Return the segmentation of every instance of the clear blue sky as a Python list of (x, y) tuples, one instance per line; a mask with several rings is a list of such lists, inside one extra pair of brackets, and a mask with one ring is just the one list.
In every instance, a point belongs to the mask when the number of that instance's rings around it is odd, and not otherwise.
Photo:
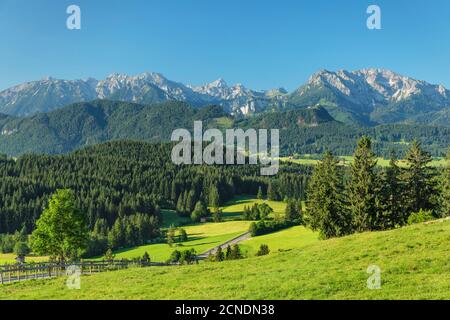
[[(48, 75), (59, 78), (73, 79), (89, 77), (102, 78), (113, 72), (133, 74), (149, 71), (161, 72), (169, 78), (186, 83), (201, 84), (223, 77), (229, 84), (238, 82), (255, 89), (265, 89), (282, 86), (291, 90), (303, 83), (313, 73), (321, 69), (357, 69), (371, 67), (384, 67), (420, 79), (450, 87), (450, 0), (421, 1), (391, 0), (344, 0), (273, 1), (257, 0), (122, 0), (0, 0), (0, 90), (25, 81), (36, 80)], [(66, 29), (66, 7), (71, 4), (80, 5), (82, 12), (82, 31), (70, 31)], [(369, 4), (378, 4), (382, 10), (382, 31), (371, 31), (366, 28), (366, 9)]]

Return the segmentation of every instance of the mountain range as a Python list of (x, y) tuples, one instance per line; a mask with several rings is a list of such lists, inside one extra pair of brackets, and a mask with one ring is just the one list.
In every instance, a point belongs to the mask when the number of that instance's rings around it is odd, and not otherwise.
[(182, 101), (194, 107), (217, 105), (230, 115), (239, 116), (248, 116), (260, 113), (305, 108), (313, 106), (320, 106), (326, 109), (334, 119), (344, 123), (371, 126), (394, 123), (411, 123), (450, 126), (450, 91), (441, 85), (435, 85), (408, 77), (383, 69), (365, 69), (353, 72), (342, 70), (337, 72), (322, 70), (311, 76), (307, 82), (291, 93), (282, 88), (263, 91), (251, 90), (239, 84), (229, 86), (222, 78), (202, 86), (185, 85), (179, 82), (169, 80), (159, 73), (145, 73), (134, 76), (114, 73), (103, 80), (90, 79), (80, 80), (63, 80), (48, 78), (18, 85), (0, 92), (0, 113), (8, 115), (22, 117), (55, 110), (70, 104), (101, 99), (129, 102), (146, 105), (170, 101)]

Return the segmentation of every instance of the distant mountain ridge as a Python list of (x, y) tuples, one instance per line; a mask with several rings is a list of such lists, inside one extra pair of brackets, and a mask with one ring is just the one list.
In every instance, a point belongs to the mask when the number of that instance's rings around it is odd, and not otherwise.
[(337, 120), (348, 124), (371, 125), (394, 123), (411, 123), (426, 124), (430, 123), (447, 126), (450, 112), (450, 91), (441, 85), (435, 85), (398, 74), (392, 71), (383, 69), (364, 69), (356, 71), (341, 70), (336, 72), (323, 70), (311, 76), (307, 83), (290, 93), (281, 88), (264, 91), (251, 90), (240, 84), (229, 86), (222, 78), (202, 86), (185, 85), (179, 82), (169, 80), (159, 73), (148, 72), (133, 76), (122, 74), (113, 74), (102, 80), (89, 79), (83, 80), (61, 80), (50, 78), (22, 84), (0, 92), (0, 113), (18, 116), (27, 116), (42, 112), (48, 112), (73, 103), (104, 99), (146, 104), (153, 104), (168, 101), (182, 101), (196, 107), (214, 104), (221, 106), (228, 113), (234, 115), (249, 115), (263, 112), (278, 111), (316, 106), (322, 106)]

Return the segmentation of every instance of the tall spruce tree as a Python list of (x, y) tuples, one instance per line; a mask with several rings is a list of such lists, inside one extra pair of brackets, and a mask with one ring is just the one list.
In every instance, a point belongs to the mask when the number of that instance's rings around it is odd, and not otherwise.
[(379, 222), (379, 207), (377, 203), (377, 196), (379, 184), (375, 170), (377, 162), (376, 157), (372, 150), (371, 141), (369, 137), (363, 136), (358, 142), (354, 155), (354, 159), (351, 168), (351, 179), (347, 188), (349, 204), (349, 210), (352, 215), (354, 229), (359, 232), (377, 229)]
[(381, 194), (382, 198), (382, 213), (381, 222), (383, 229), (393, 228), (399, 225), (403, 225), (405, 222), (403, 200), (403, 190), (401, 180), (401, 170), (398, 164), (398, 160), (395, 151), (391, 151), (391, 158), (388, 166), (383, 173), (382, 180), (382, 190)]
[(196, 197), (195, 190), (190, 190), (187, 197), (186, 204), (186, 208), (185, 208), (187, 212), (191, 213), (194, 209), (196, 202)]
[(263, 198), (263, 194), (261, 186), (258, 188), (257, 199), (258, 199), (262, 200)]
[(220, 197), (219, 193), (218, 188), (216, 185), (212, 185), (214, 186), (211, 186), (209, 194), (209, 205), (213, 208), (218, 208), (220, 205)]
[(341, 173), (338, 167), (338, 160), (334, 158), (331, 152), (326, 152), (323, 158), (315, 168), (310, 181), (307, 194), (308, 220), (312, 229), (320, 232), (322, 238), (328, 238), (342, 236), (350, 232), (350, 218), (345, 209), (343, 202), (342, 194), (343, 190), (342, 177)]
[(215, 260), (216, 262), (220, 262), (225, 260), (225, 255), (222, 249), (222, 247), (219, 247), (216, 252), (215, 255)]
[(168, 230), (166, 235), (166, 239), (167, 243), (171, 248), (175, 242), (175, 227), (172, 225), (171, 225)]
[(441, 216), (450, 216), (450, 147), (447, 155), (446, 164), (446, 165), (443, 171), (441, 185), (440, 207), (441, 211)]
[(435, 191), (434, 184), (432, 180), (432, 175), (431, 170), (427, 165), (432, 161), (430, 154), (423, 150), (419, 141), (415, 140), (412, 145), (406, 156), (407, 167), (404, 173), (403, 178), (405, 184), (406, 196), (406, 213), (405, 220), (412, 212), (417, 212), (421, 209), (426, 210), (433, 210), (432, 196)]
[(287, 199), (287, 204), (285, 210), (285, 220), (291, 222), (295, 221), (300, 222), (301, 222), (302, 218), (302, 205), (300, 200), (291, 199)]
[(267, 194), (267, 198), (268, 200), (272, 200), (274, 201), (278, 200), (278, 197), (277, 188), (276, 184), (272, 183), (272, 181), (270, 181), (268, 185)]
[(294, 200), (290, 199), (287, 202), (287, 204), (285, 210), (285, 220), (288, 221), (292, 221), (295, 219), (296, 215), (296, 204)]

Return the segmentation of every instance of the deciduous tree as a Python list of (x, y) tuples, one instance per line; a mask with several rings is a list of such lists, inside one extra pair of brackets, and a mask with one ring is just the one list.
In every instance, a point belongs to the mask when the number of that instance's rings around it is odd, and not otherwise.
[(75, 257), (83, 249), (87, 246), (88, 236), (88, 232), (85, 217), (76, 206), (76, 201), (74, 193), (70, 190), (57, 190), (50, 200), (48, 206), (44, 211), (36, 224), (36, 229), (32, 234), (32, 248), (35, 253), (43, 255), (49, 255), (56, 258), (59, 262), (63, 263), (66, 259)]

